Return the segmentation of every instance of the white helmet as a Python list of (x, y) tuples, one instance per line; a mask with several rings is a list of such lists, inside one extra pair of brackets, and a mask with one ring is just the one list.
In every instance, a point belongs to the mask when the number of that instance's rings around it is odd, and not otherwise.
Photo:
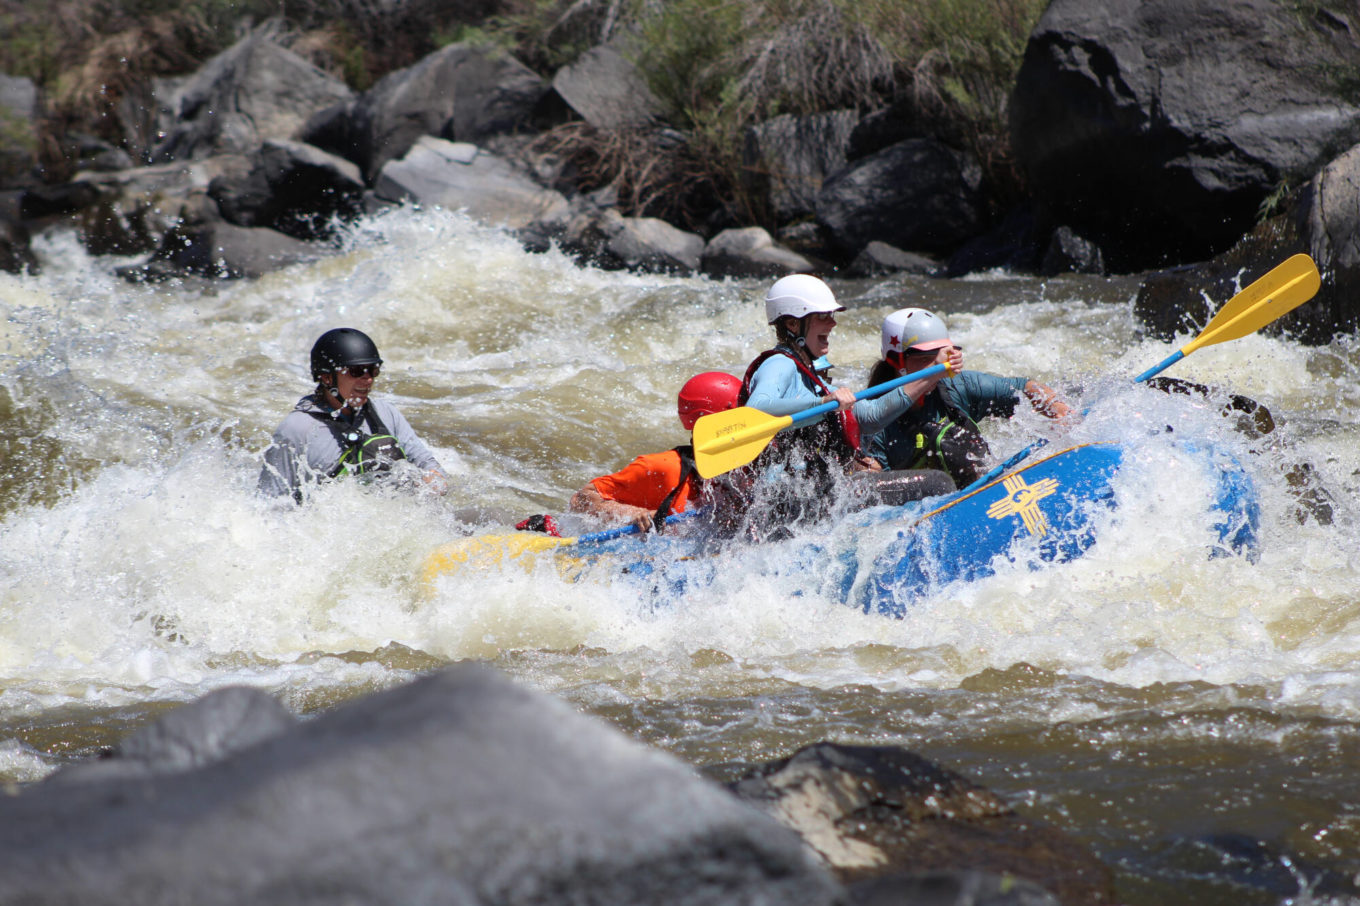
[(801, 318), (813, 313), (842, 311), (846, 308), (839, 304), (829, 286), (817, 277), (804, 274), (795, 274), (778, 279), (767, 292), (765, 303), (767, 323), (773, 324), (781, 317), (789, 316)]
[(949, 338), (945, 323), (941, 318), (926, 310), (918, 308), (907, 308), (892, 312), (883, 320), (881, 338), (881, 354), (885, 358), (891, 353), (902, 353), (909, 349), (928, 351), (955, 345)]

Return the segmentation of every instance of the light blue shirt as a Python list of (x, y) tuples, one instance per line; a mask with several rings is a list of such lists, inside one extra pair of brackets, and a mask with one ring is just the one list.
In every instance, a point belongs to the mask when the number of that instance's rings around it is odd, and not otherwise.
[[(747, 405), (771, 415), (780, 416), (792, 415), (828, 400), (818, 394), (815, 384), (802, 372), (788, 355), (777, 354), (767, 357), (752, 376)], [(879, 397), (855, 401), (852, 411), (860, 425), (861, 435), (865, 438), (883, 429), (911, 407), (913, 401), (900, 387)], [(826, 380), (827, 387), (834, 391), (836, 385)], [(814, 424), (821, 420), (822, 416), (807, 423)]]

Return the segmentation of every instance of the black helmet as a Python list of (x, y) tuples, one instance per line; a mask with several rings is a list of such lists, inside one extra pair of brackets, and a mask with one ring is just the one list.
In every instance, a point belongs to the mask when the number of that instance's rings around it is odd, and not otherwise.
[(350, 365), (383, 364), (375, 343), (366, 334), (356, 329), (348, 328), (335, 328), (321, 335), (315, 343), (311, 351), (311, 367), (313, 379), (319, 379), (321, 375)]

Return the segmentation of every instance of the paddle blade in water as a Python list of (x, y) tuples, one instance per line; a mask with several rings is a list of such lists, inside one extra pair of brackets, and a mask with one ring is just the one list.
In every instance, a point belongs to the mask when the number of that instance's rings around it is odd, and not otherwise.
[(486, 535), (458, 539), (436, 548), (425, 560), (421, 573), (421, 582), (429, 589), (439, 577), (468, 568), (495, 568), (504, 560), (547, 551), (575, 543), (576, 539), (524, 533), (513, 535)]

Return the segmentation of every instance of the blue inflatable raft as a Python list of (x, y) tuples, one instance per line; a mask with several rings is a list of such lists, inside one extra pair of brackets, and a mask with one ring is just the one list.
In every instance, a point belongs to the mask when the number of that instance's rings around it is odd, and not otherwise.
[[(1101, 529), (1117, 511), (1116, 479), (1124, 463), (1125, 449), (1114, 443), (1090, 443), (1062, 449), (1023, 464), (977, 490), (919, 501), (900, 507), (878, 507), (850, 515), (825, 536), (780, 542), (778, 556), (760, 558), (765, 570), (775, 576), (818, 577), (818, 586), (826, 593), (867, 612), (902, 617), (913, 602), (958, 581), (971, 581), (993, 575), (1002, 564), (1024, 561), (1034, 570), (1080, 558), (1097, 540)], [(731, 569), (732, 558), (743, 558), (742, 548), (726, 545), (719, 556), (708, 553), (700, 532), (681, 531), (642, 538), (624, 528), (573, 538), (550, 538), (532, 533), (464, 539), (437, 550), (427, 562), (425, 579), (534, 554), (553, 554), (563, 575), (644, 586), (646, 594), (678, 601), (689, 591), (713, 581), (718, 569)], [(1201, 463), (1208, 478), (1212, 541), (1207, 556), (1238, 555), (1255, 558), (1260, 512), (1255, 488), (1238, 461), (1227, 453), (1180, 443), (1190, 460)]]

